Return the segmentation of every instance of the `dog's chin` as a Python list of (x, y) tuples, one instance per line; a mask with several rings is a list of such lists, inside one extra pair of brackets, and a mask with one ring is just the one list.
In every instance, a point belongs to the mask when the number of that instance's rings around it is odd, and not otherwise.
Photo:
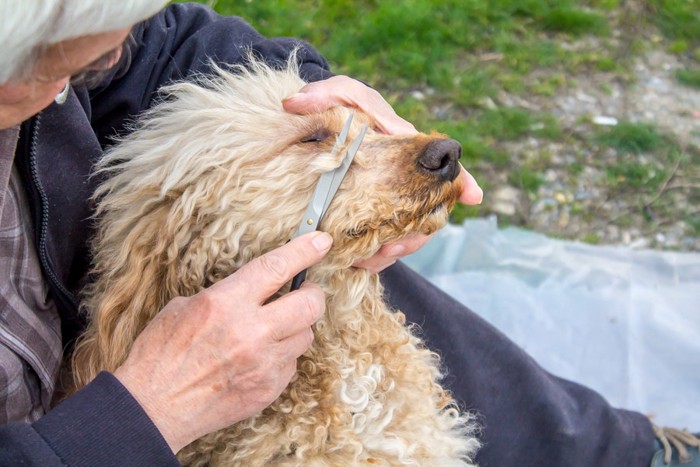
[(450, 209), (455, 202), (440, 203), (415, 214), (382, 219), (375, 219), (356, 225), (353, 229), (334, 235), (334, 247), (348, 255), (355, 261), (368, 258), (374, 255), (384, 244), (398, 242), (416, 235), (431, 235), (445, 226), (448, 222)]
[[(364, 218), (356, 215), (349, 217), (334, 213), (328, 219), (329, 232), (334, 238), (334, 249), (337, 256), (341, 256), (343, 261), (337, 261), (336, 265), (343, 268), (357, 261), (371, 257), (385, 244), (397, 242), (418, 235), (432, 235), (448, 223), (449, 213), (456, 203), (463, 187), (459, 178), (447, 183), (442, 183), (427, 189), (415, 188), (409, 193), (397, 193), (394, 198), (389, 198), (383, 205), (383, 209), (376, 209)], [(349, 220), (353, 221), (348, 225)]]
[(429, 235), (434, 233), (445, 226), (448, 222), (450, 209), (444, 203), (437, 206), (427, 215), (425, 220), (422, 224), (421, 233)]
[(422, 216), (421, 220), (417, 225), (413, 226), (412, 230), (408, 232), (407, 236), (414, 234), (431, 235), (433, 234), (442, 228), (448, 223), (449, 217), (449, 213), (454, 203), (445, 204), (443, 203), (435, 206)]

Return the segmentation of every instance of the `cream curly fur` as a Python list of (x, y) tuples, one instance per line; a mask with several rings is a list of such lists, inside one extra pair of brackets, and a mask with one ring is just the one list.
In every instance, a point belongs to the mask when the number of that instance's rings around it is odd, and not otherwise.
[[(281, 101), (304, 86), (292, 58), (286, 69), (276, 70), (254, 61), (231, 72), (221, 70), (213, 77), (175, 84), (166, 89), (167, 98), (145, 115), (133, 133), (107, 154), (97, 174), (105, 178), (97, 194), (99, 231), (93, 245), (95, 282), (87, 289), (84, 304), (91, 321), (74, 354), (73, 369), (76, 389), (91, 381), (100, 370), (115, 370), (125, 359), (134, 340), (154, 315), (173, 297), (191, 295), (239, 269), (246, 262), (288, 241), (297, 227), (320, 174), (339, 165), (340, 159), (329, 152), (351, 109), (339, 108), (305, 116), (283, 112)], [(298, 363), (298, 374), (278, 400), (257, 416), (197, 440), (177, 454), (185, 465), (259, 465), (344, 466), (369, 464), (438, 466), (469, 465), (478, 446), (472, 416), (461, 412), (439, 382), (442, 377), (437, 356), (425, 348), (399, 311), (389, 309), (382, 299), (383, 289), (377, 276), (350, 266), (356, 259), (372, 255), (385, 242), (400, 239), (413, 232), (431, 233), (443, 226), (460, 190), (459, 182), (443, 182), (416, 170), (415, 160), (428, 143), (443, 135), (390, 136), (369, 131), (321, 227), (334, 237), (334, 245), (324, 262), (309, 271), (309, 279), (321, 285), (327, 296), (327, 313), (315, 326), (315, 342)], [(367, 117), (358, 111), (348, 140), (352, 139)], [(311, 134), (332, 135), (318, 142), (304, 142)]]

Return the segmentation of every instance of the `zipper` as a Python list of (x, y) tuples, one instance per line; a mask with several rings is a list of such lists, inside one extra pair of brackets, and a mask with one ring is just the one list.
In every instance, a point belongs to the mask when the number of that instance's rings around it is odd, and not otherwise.
[(46, 249), (46, 245), (48, 232), (48, 226), (49, 208), (47, 196), (40, 182), (38, 174), (36, 151), (38, 143), (38, 135), (41, 125), (42, 114), (40, 113), (34, 118), (34, 123), (31, 127), (31, 132), (29, 156), (29, 168), (32, 181), (40, 198), (41, 211), (39, 215), (39, 222), (35, 222), (35, 227), (39, 227), (39, 243), (38, 247), (39, 259), (43, 269), (47, 277), (56, 289), (61, 292), (70, 303), (78, 310), (78, 305), (74, 296), (62, 283), (49, 265)]

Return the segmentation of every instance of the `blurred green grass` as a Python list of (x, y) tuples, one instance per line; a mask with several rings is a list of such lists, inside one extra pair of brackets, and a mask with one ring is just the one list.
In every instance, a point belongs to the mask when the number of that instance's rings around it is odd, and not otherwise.
[[(336, 72), (364, 80), (378, 89), (400, 114), (421, 129), (442, 131), (463, 143), (465, 165), (479, 177), (479, 171), (498, 170), (508, 173), (508, 182), (530, 194), (538, 191), (547, 159), (515, 165), (502, 146), (503, 141), (537, 138), (567, 144), (573, 142), (568, 130), (559, 128), (556, 117), (516, 106), (505, 107), (493, 104), (504, 92), (510, 96), (549, 97), (568, 85), (571, 76), (598, 72), (613, 73), (626, 83), (633, 80), (632, 60), (652, 43), (696, 63), (700, 58), (700, 0), (409, 0), (402, 2), (382, 2), (378, 0), (202, 0), (223, 14), (242, 16), (266, 37), (289, 36), (306, 40), (322, 52)], [(633, 154), (643, 150), (667, 154), (670, 143), (652, 127), (623, 124), (607, 133), (593, 134), (585, 141)], [(616, 166), (607, 169), (609, 184), (614, 187), (622, 180), (657, 184), (662, 175), (628, 156)], [(485, 206), (470, 207), (460, 206), (453, 214), (453, 221), (485, 214)], [(678, 72), (677, 79), (688, 86), (698, 86), (697, 71)], [(575, 177), (582, 166), (571, 163), (571, 177)], [(485, 189), (495, 182), (486, 177), (479, 180)]]

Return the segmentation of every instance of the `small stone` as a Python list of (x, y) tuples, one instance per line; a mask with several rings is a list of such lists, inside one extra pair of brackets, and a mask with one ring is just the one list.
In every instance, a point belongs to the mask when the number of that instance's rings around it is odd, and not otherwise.
[(649, 245), (649, 240), (645, 238), (641, 237), (629, 243), (629, 247), (633, 249), (640, 249), (647, 248)]
[(627, 231), (623, 231), (622, 234), (622, 243), (626, 245), (630, 245), (632, 240), (631, 239), (631, 234)]
[(550, 169), (545, 172), (544, 177), (545, 181), (549, 182), (553, 182), (557, 180), (559, 176), (558, 172), (556, 170)]
[(560, 214), (559, 219), (558, 217), (557, 224), (558, 228), (562, 229), (566, 228), (569, 224), (570, 220), (570, 215), (568, 210), (563, 210)]
[(592, 120), (593, 123), (597, 125), (606, 126), (615, 126), (619, 123), (618, 122), (617, 118), (608, 116), (594, 116)]
[(498, 107), (491, 97), (486, 96), (479, 101), (480, 106), (486, 109), (492, 110), (496, 110)]
[(497, 189), (493, 194), (493, 201), (491, 207), (492, 210), (502, 215), (511, 216), (517, 212), (517, 208), (520, 198), (520, 192), (514, 188), (509, 186), (505, 186)]

